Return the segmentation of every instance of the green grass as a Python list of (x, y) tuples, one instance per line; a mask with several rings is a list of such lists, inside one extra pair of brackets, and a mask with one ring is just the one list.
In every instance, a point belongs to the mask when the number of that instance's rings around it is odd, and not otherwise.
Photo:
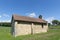
[(60, 40), (60, 30), (59, 29), (57, 30), (51, 30), (53, 29), (50, 30), (46, 33), (39, 34), (29, 35), (22, 36), (16, 37), (16, 40)]
[(51, 26), (48, 28), (56, 29), (60, 29), (60, 25), (55, 25), (57, 26)]
[(11, 27), (0, 27), (0, 40), (14, 40), (14, 38), (10, 33)]
[(13, 37), (10, 33), (11, 29), (11, 27), (0, 27), (0, 40), (60, 40), (60, 29), (57, 28), (60, 28), (60, 26), (54, 26), (56, 27), (52, 27), (56, 29), (49, 29), (47, 33), (42, 33), (31, 35), (26, 35), (15, 37), (17, 38)]

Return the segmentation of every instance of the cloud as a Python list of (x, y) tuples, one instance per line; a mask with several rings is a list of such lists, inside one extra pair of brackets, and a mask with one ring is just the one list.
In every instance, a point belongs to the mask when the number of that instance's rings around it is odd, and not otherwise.
[(52, 23), (52, 20), (56, 19), (53, 17), (49, 17), (44, 20), (48, 21), (48, 23)]
[(10, 22), (12, 20), (9, 20), (10, 16), (8, 14), (2, 13), (4, 14), (0, 15), (0, 22)]
[(4, 22), (11, 22), (11, 20), (3, 20), (5, 21), (1, 21)]
[(11, 22), (11, 20), (0, 20), (0, 22)]
[(7, 14), (3, 14), (4, 17), (9, 17), (9, 15)]
[(4, 13), (5, 14), (0, 15), (0, 18), (7, 17), (9, 17), (9, 15)]
[(32, 13), (28, 14), (29, 17), (36, 17), (36, 15), (33, 11)]
[(0, 19), (2, 17), (0, 14)]

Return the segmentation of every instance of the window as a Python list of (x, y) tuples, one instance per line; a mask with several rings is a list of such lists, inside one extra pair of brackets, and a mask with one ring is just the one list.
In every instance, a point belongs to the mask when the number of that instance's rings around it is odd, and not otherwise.
[(42, 23), (42, 29), (44, 27)]

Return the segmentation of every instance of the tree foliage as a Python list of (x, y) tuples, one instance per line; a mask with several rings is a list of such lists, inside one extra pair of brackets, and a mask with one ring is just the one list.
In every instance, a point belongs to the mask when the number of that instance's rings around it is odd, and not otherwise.
[(58, 25), (60, 22), (57, 20), (53, 20), (52, 23), (54, 25)]
[(39, 18), (42, 19), (42, 15), (39, 15)]
[(48, 26), (51, 26), (51, 23), (48, 23)]
[(9, 22), (2, 22), (1, 21), (0, 26), (11, 27), (11, 23)]

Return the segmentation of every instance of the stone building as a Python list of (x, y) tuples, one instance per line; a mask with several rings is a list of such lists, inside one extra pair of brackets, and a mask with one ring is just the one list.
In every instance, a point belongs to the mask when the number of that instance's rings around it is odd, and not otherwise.
[(12, 24), (12, 31), (11, 31), (13, 36), (25, 35), (29, 34), (33, 34), (38, 33), (47, 32), (48, 28), (48, 24), (47, 21), (44, 20), (39, 18), (35, 18), (23, 16), (16, 15), (12, 15), (11, 26)]

